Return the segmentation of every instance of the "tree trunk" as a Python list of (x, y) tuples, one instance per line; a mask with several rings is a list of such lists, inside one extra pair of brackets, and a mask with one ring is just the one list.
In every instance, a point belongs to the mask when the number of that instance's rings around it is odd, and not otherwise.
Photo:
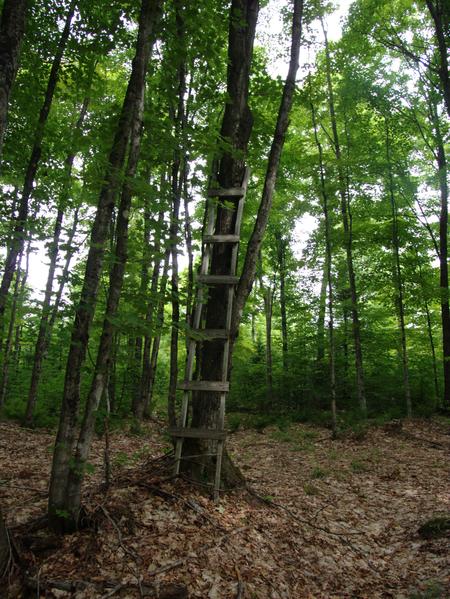
[(320, 186), (320, 191), (322, 199), (322, 208), (324, 216), (325, 226), (325, 246), (326, 250), (325, 261), (326, 277), (328, 289), (329, 340), (329, 358), (330, 380), (330, 404), (332, 416), (332, 435), (335, 440), (337, 433), (336, 391), (336, 379), (335, 358), (336, 354), (335, 347), (334, 316), (333, 288), (332, 277), (332, 256), (331, 233), (331, 222), (329, 211), (329, 200), (326, 185), (322, 145), (318, 137), (316, 115), (314, 105), (312, 101), (310, 87), (310, 102), (311, 114), (315, 140), (318, 152), (319, 160)]
[(391, 208), (392, 224), (392, 243), (394, 263), (394, 281), (396, 288), (396, 301), (399, 324), (402, 353), (402, 362), (403, 380), (407, 417), (411, 418), (412, 414), (411, 395), (409, 379), (408, 355), (407, 351), (405, 321), (404, 309), (403, 286), (400, 259), (398, 226), (397, 209), (394, 192), (394, 183), (392, 171), (391, 150), (388, 121), (385, 117), (386, 151), (386, 155), (388, 175), (388, 189)]
[(182, 10), (180, 0), (175, 2), (177, 38), (179, 45), (178, 51), (181, 58), (178, 67), (177, 79), (178, 85), (177, 93), (178, 99), (177, 111), (172, 110), (173, 116), (173, 125), (175, 137), (178, 143), (174, 150), (174, 157), (172, 167), (172, 179), (171, 183), (172, 199), (172, 209), (170, 229), (170, 238), (172, 273), (171, 282), (172, 324), (171, 330), (169, 386), (168, 393), (168, 419), (170, 427), (176, 427), (176, 394), (178, 378), (178, 348), (180, 317), (179, 286), (178, 273), (178, 256), (177, 243), (179, 232), (179, 214), (182, 192), (186, 169), (185, 154), (185, 142), (184, 138), (185, 128), (185, 108), (184, 97), (186, 90), (186, 71), (184, 61), (185, 47), (184, 49), (185, 35)]
[(341, 203), (341, 211), (343, 224), (348, 275), (351, 299), (351, 307), (353, 334), (355, 355), (355, 365), (357, 381), (357, 393), (360, 410), (363, 414), (367, 414), (367, 406), (364, 382), (363, 361), (360, 331), (360, 325), (356, 284), (356, 280), (353, 262), (352, 237), (351, 228), (349, 220), (349, 209), (343, 170), (341, 153), (334, 102), (334, 95), (331, 77), (331, 64), (327, 34), (322, 20), (321, 20), (325, 44), (326, 74), (329, 111), (332, 130), (334, 150), (336, 158), (338, 170), (338, 175), (339, 191)]
[(80, 133), (87, 112), (89, 101), (89, 97), (85, 96), (79, 116), (75, 126), (74, 141), (73, 149), (67, 157), (65, 163), (66, 170), (64, 187), (59, 205), (54, 227), (53, 238), (49, 246), (49, 257), (50, 261), (37, 339), (36, 341), (31, 379), (25, 416), (25, 426), (31, 427), (33, 423), (33, 416), (37, 398), (37, 393), (41, 375), (43, 362), (47, 349), (49, 337), (49, 321), (51, 310), (51, 300), (59, 250), (59, 246), (63, 220), (68, 198), (72, 173), (72, 168), (76, 153), (75, 143)]
[(436, 39), (438, 45), (439, 59), (440, 63), (439, 68), (439, 77), (447, 112), (450, 118), (450, 82), (448, 52), (448, 39), (450, 31), (450, 9), (448, 6), (448, 0), (425, 0), (433, 21)]
[(148, 402), (150, 383), (152, 340), (157, 336), (154, 331), (155, 317), (155, 313), (158, 309), (159, 300), (157, 298), (159, 276), (161, 261), (161, 244), (162, 230), (164, 222), (164, 212), (165, 200), (163, 191), (165, 182), (163, 174), (161, 182), (160, 197), (161, 207), (159, 211), (157, 228), (154, 234), (154, 260), (150, 286), (149, 296), (145, 319), (148, 331), (144, 336), (142, 368), (139, 386), (139, 392), (135, 395), (132, 407), (132, 413), (138, 422), (142, 420), (144, 413), (145, 406)]
[[(430, 309), (428, 303), (426, 290), (420, 262), (418, 262), (418, 271), (422, 294), (423, 300), (423, 304), (425, 309), (427, 328), (427, 334), (429, 339), (432, 358), (433, 374), (435, 397), (436, 402), (439, 402), (440, 396), (438, 377), (436, 356), (435, 345), (433, 336), (433, 332)], [(418, 254), (417, 256), (418, 260), (419, 258)]]
[(133, 190), (132, 183), (136, 173), (139, 157), (141, 137), (145, 86), (143, 77), (141, 88), (136, 90), (136, 103), (129, 143), (130, 147), (127, 166), (118, 210), (115, 236), (114, 261), (110, 276), (107, 303), (98, 350), (94, 375), (86, 403), (84, 415), (71, 469), (68, 478), (65, 507), (76, 526), (81, 503), (81, 489), (86, 463), (88, 459), (94, 431), (97, 411), (101, 399), (107, 386), (114, 336), (116, 329), (114, 322), (119, 305), (128, 255), (128, 230)]
[(323, 268), (319, 298), (319, 312), (317, 322), (317, 344), (316, 367), (319, 378), (322, 378), (322, 366), (325, 355), (325, 324), (326, 308), (327, 286), (327, 273), (328, 269), (325, 257)]
[(9, 99), (11, 91), (16, 75), (18, 69), (21, 44), (25, 29), (28, 0), (4, 0), (0, 24), (0, 156), (1, 156), (5, 131), (7, 126), (7, 119)]
[(262, 270), (263, 266), (262, 254), (260, 252), (258, 273), (259, 285), (263, 296), (266, 334), (266, 393), (267, 409), (274, 409), (273, 376), (273, 367), (272, 344), (272, 325), (274, 289), (269, 283), (267, 287), (264, 283)]
[(443, 358), (444, 385), (443, 405), (450, 409), (450, 315), (449, 292), (448, 255), (448, 200), (447, 163), (446, 154), (436, 107), (434, 103), (430, 100), (430, 111), (433, 124), (437, 148), (436, 157), (438, 169), (438, 174), (440, 197), (439, 240), (440, 295), (441, 315), (442, 326)]
[(65, 286), (69, 279), (71, 261), (75, 251), (74, 239), (76, 234), (79, 222), (79, 206), (75, 210), (71, 227), (68, 236), (66, 244), (67, 248), (63, 269), (60, 278), (60, 282), (51, 311), (47, 329), (47, 340), (45, 349), (45, 353), (48, 349), (52, 331), (59, 311)]
[(62, 59), (70, 34), (71, 24), (75, 10), (76, 0), (72, 0), (66, 18), (65, 23), (53, 61), (43, 104), (40, 113), (34, 137), (32, 152), (27, 166), (18, 214), (16, 220), (12, 242), (6, 257), (4, 273), (0, 289), (0, 338), (7, 298), (10, 286), (16, 267), (17, 258), (23, 250), (29, 210), (29, 200), (33, 189), (33, 185), (41, 156), (43, 139), (45, 130), (59, 76), (59, 72)]
[(288, 369), (288, 340), (287, 319), (286, 296), (286, 249), (288, 246), (288, 242), (286, 238), (284, 238), (281, 232), (277, 231), (275, 234), (279, 272), (280, 288), (280, 302), (281, 322), (282, 344), (283, 377), (284, 379)]
[(294, 0), (293, 22), (292, 29), (292, 40), (288, 73), (284, 86), (267, 167), (262, 197), (254, 227), (248, 244), (241, 276), (237, 290), (233, 311), (231, 331), (231, 338), (234, 339), (237, 335), (240, 321), (246, 301), (251, 290), (255, 276), (257, 259), (262, 243), (269, 218), (278, 170), (288, 125), (296, 84), (301, 37), (303, 10), (303, 0)]
[[(248, 79), (258, 7), (258, 2), (249, 1), (246, 6), (239, 6), (240, 2), (233, 2), (231, 11), (241, 8), (239, 21), (232, 19), (230, 28), (228, 92), (229, 102), (226, 106), (222, 125), (221, 136), (230, 141), (234, 153), (225, 153), (221, 158), (217, 179), (219, 186), (226, 187), (241, 186), (246, 166), (240, 158), (245, 156), (252, 123), (251, 113), (247, 105), (248, 91)], [(291, 55), (288, 74), (285, 82), (265, 179), (263, 194), (254, 228), (247, 249), (243, 270), (236, 293), (230, 333), (230, 357), (228, 367), (229, 375), (233, 347), (244, 306), (253, 285), (258, 257), (269, 216), (276, 179), (294, 94), (300, 44), (303, 0), (294, 0)], [(201, 354), (201, 380), (222, 380), (223, 347), (219, 341), (204, 342)], [(219, 395), (214, 400), (211, 394), (207, 397), (194, 398), (192, 426), (202, 428), (215, 428), (219, 413)], [(206, 308), (206, 328), (224, 329), (227, 298), (227, 289), (213, 287), (210, 292)], [(184, 466), (197, 481), (209, 471), (214, 462), (204, 454), (213, 452), (210, 443), (189, 443), (183, 445), (184, 452), (188, 454), (193, 449), (204, 456), (195, 463), (185, 461)], [(217, 243), (212, 253), (211, 274), (226, 274), (230, 272), (231, 249)], [(226, 487), (242, 483), (242, 476), (225, 452), (222, 464), (222, 479)], [(216, 233), (231, 233), (234, 226), (234, 211), (219, 208), (217, 212)], [(238, 25), (247, 22), (246, 30)]]
[[(253, 45), (259, 6), (259, 0), (233, 0), (230, 11), (228, 56), (227, 97), (220, 135), (221, 139), (225, 139), (230, 149), (223, 152), (220, 157), (218, 172), (213, 172), (213, 179), (217, 179), (218, 185), (225, 188), (241, 186), (245, 171), (245, 158), (253, 121), (248, 104), (248, 94), (250, 70), (253, 52)], [(182, 460), (182, 469), (188, 472), (189, 476), (197, 480), (202, 480), (215, 467), (209, 454), (214, 453), (211, 442), (187, 439), (183, 444), (183, 455), (201, 455), (205, 457), (195, 461)], [(219, 410), (220, 395), (196, 393), (193, 399), (192, 427), (205, 428), (215, 428)], [(200, 362), (200, 375), (203, 380), (218, 380), (222, 379), (223, 341), (204, 341), (201, 351)], [(207, 303), (205, 307), (206, 319), (205, 328), (224, 329), (228, 290), (217, 286), (209, 290)], [(212, 251), (211, 274), (227, 274), (230, 270), (232, 251), (230, 244), (216, 244)], [(217, 211), (216, 232), (223, 234), (231, 232), (234, 226), (236, 210), (231, 210), (219, 205)], [(225, 453), (222, 465), (223, 479), (228, 482), (240, 480)], [(229, 198), (234, 206), (238, 203)]]
[(156, 374), (159, 352), (162, 330), (164, 323), (164, 318), (165, 296), (168, 278), (168, 274), (170, 259), (170, 246), (166, 251), (160, 285), (160, 298), (157, 307), (155, 334), (153, 341), (150, 361), (147, 378), (147, 392), (144, 399), (143, 410), (143, 416), (148, 419), (151, 414), (151, 405)]
[(76, 312), (67, 364), (61, 413), (53, 460), (49, 497), (49, 517), (51, 528), (60, 531), (74, 526), (78, 517), (78, 513), (70, 513), (72, 502), (67, 494), (79, 404), (79, 389), (81, 370), (88, 344), (90, 327), (93, 318), (109, 229), (128, 144), (142, 96), (150, 51), (153, 29), (162, 3), (158, 0), (142, 0), (136, 49), (130, 77), (109, 159), (108, 167), (100, 195), (91, 235), (91, 239), (81, 296)]
[[(21, 270), (20, 266), (16, 273), (16, 278), (14, 286), (9, 323), (6, 338), (2, 349), (3, 357), (1, 364), (0, 385), (0, 410), (4, 405), (6, 400), (9, 375), (10, 359), (13, 341), (14, 329), (16, 319), (17, 307), (20, 294)], [(21, 260), (21, 256), (19, 256), (19, 265)]]

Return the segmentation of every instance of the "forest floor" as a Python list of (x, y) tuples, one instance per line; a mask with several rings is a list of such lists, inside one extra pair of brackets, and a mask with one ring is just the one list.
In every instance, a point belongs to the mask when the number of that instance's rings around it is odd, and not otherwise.
[[(434, 516), (449, 516), (449, 426), (433, 421), (413, 421), (398, 427), (369, 428), (368, 432), (332, 441), (328, 430), (300, 424), (281, 430), (271, 426), (260, 432), (249, 430), (231, 434), (227, 446), (244, 473), (252, 492), (242, 490), (223, 495), (219, 505), (183, 480), (161, 481), (161, 456), (168, 445), (155, 423), (148, 426), (141, 437), (117, 432), (111, 435), (112, 484), (107, 492), (100, 490), (103, 468), (104, 439), (96, 440), (84, 497), (85, 509), (95, 526), (65, 537), (61, 541), (30, 532), (26, 524), (45, 511), (53, 432), (25, 430), (12, 423), (0, 423), (0, 503), (17, 542), (34, 589), (29, 597), (183, 597), (215, 599), (389, 598), (450, 598), (450, 551), (449, 535), (426, 539), (417, 533), (420, 526)], [(9, 593), (0, 596), (24, 597), (13, 577)]]

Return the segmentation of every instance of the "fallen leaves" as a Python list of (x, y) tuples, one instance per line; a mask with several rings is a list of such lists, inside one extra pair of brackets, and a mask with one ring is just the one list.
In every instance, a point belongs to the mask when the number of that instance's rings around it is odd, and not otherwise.
[[(270, 429), (261, 434), (245, 430), (232, 435), (228, 443), (235, 459), (244, 470), (252, 488), (264, 501), (257, 501), (245, 492), (224, 494), (218, 506), (185, 481), (161, 479), (157, 458), (165, 445), (154, 426), (147, 436), (137, 437), (117, 433), (111, 437), (113, 484), (106, 495), (98, 490), (102, 477), (102, 441), (96, 441), (91, 461), (97, 468), (86, 480), (84, 502), (88, 515), (96, 521), (96, 530), (85, 530), (68, 536), (48, 555), (24, 546), (25, 557), (43, 580), (61, 581), (60, 589), (42, 586), (39, 596), (89, 598), (105, 596), (138, 597), (148, 588), (148, 593), (157, 593), (158, 584), (167, 590), (169, 583), (188, 590), (189, 597), (205, 599), (272, 599), (420, 597), (434, 587), (442, 598), (450, 594), (448, 538), (421, 539), (417, 532), (421, 524), (437, 515), (450, 513), (447, 473), (448, 438), (440, 425), (420, 421), (403, 425), (400, 431), (371, 429), (364, 439), (326, 439), (322, 430), (296, 424), (281, 435)], [(53, 435), (44, 431), (28, 432), (13, 424), (1, 423), (0, 428), (0, 500), (10, 526), (29, 520), (44, 511), (51, 455), (47, 450)], [(91, 584), (88, 588), (61, 589), (64, 582), (81, 580)]]

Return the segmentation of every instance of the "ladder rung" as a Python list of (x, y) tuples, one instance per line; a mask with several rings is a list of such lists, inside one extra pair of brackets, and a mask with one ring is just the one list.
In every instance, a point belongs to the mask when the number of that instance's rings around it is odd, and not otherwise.
[(189, 391), (202, 391), (225, 392), (229, 392), (229, 382), (223, 381), (183, 381), (178, 384), (178, 389)]
[(198, 275), (197, 280), (198, 282), (212, 285), (216, 284), (235, 285), (239, 282), (239, 277), (230, 275)]
[(209, 189), (207, 193), (207, 197), (243, 197), (245, 194), (245, 187), (235, 187), (233, 188), (219, 188)]
[(202, 238), (204, 243), (213, 243), (211, 244), (220, 243), (238, 243), (240, 240), (239, 235), (225, 234), (217, 234), (215, 235), (206, 235)]
[(188, 428), (174, 428), (167, 431), (172, 437), (187, 438), (209, 439), (216, 440), (225, 440), (226, 436), (226, 431), (221, 431), (210, 429)]
[(229, 339), (229, 331), (225, 329), (192, 329), (188, 333), (189, 336), (197, 338), (197, 336), (200, 340), (219, 339)]

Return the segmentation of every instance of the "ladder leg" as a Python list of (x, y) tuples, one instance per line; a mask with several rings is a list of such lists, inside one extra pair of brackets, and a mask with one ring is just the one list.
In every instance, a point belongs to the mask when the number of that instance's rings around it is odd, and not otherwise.
[(215, 474), (214, 493), (214, 501), (218, 503), (220, 494), (221, 474), (222, 461), (224, 445), (224, 441), (218, 441), (217, 445), (216, 468)]
[[(188, 409), (189, 397), (189, 391), (184, 391), (180, 419), (180, 427), (183, 428), (186, 426)], [(178, 438), (176, 443), (175, 454), (174, 474), (177, 475), (179, 474), (181, 461), (181, 456), (183, 444), (183, 438)]]

